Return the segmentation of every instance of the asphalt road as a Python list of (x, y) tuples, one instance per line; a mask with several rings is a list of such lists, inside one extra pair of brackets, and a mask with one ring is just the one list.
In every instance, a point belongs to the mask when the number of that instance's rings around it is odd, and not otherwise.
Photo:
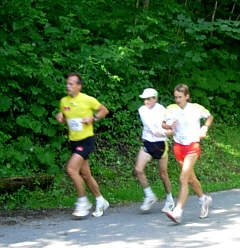
[(213, 200), (213, 205), (210, 211), (209, 217), (205, 219), (198, 219), (200, 210), (197, 197), (193, 196), (189, 196), (185, 209), (182, 224), (178, 225), (170, 221), (160, 210), (163, 205), (163, 200), (156, 203), (150, 213), (146, 214), (140, 214), (139, 209), (140, 203), (137, 203), (120, 207), (116, 206), (109, 209), (105, 216), (98, 218), (90, 217), (80, 220), (73, 220), (71, 216), (71, 210), (55, 212), (49, 215), (31, 218), (24, 218), (23, 216), (11, 217), (3, 217), (0, 228), (0, 248), (4, 248), (8, 247), (13, 248), (66, 248), (75, 248), (79, 247), (84, 248), (156, 248), (160, 247), (163, 248), (205, 248), (205, 247), (218, 248), (222, 247), (240, 248), (240, 189), (232, 189), (234, 190), (211, 193)]

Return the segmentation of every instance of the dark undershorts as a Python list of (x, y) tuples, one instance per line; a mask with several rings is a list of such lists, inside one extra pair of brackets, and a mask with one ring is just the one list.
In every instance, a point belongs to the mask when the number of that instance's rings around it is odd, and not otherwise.
[(168, 151), (168, 145), (166, 141), (150, 142), (146, 140), (143, 141), (144, 146), (143, 147), (144, 151), (150, 154), (153, 158), (158, 159), (164, 158)]
[(92, 136), (85, 139), (78, 141), (71, 141), (72, 153), (76, 153), (83, 157), (86, 161), (88, 158), (90, 153), (94, 150), (95, 146), (95, 140), (94, 136)]

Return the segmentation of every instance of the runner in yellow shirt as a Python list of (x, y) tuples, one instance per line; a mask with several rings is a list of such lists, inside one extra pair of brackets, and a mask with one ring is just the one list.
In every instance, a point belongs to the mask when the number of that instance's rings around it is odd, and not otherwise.
[(96, 198), (96, 208), (92, 215), (99, 218), (109, 206), (108, 201), (104, 199), (100, 192), (98, 184), (91, 174), (88, 157), (90, 153), (94, 150), (95, 143), (93, 125), (94, 122), (105, 117), (109, 112), (105, 106), (101, 104), (98, 100), (81, 92), (83, 81), (78, 73), (70, 73), (67, 78), (66, 89), (67, 87), (68, 96), (62, 98), (60, 102), (60, 108), (61, 112), (56, 115), (56, 118), (59, 123), (66, 123), (69, 130), (69, 138), (72, 148), (72, 155), (67, 164), (67, 172), (74, 184), (77, 191), (78, 197), (73, 215), (79, 217), (83, 217), (88, 215), (92, 206), (87, 197), (84, 185), (84, 181), (92, 193)]

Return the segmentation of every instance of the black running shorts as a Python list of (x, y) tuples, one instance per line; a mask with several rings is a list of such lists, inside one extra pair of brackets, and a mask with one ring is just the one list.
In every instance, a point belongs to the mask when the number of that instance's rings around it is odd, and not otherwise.
[(92, 136), (85, 139), (78, 141), (71, 141), (72, 153), (76, 153), (83, 157), (86, 161), (88, 158), (90, 153), (94, 150), (95, 146), (95, 140), (94, 136)]
[(144, 140), (143, 143), (144, 144), (143, 148), (145, 152), (149, 153), (152, 157), (156, 159), (160, 159), (165, 157), (168, 151), (168, 145), (166, 141), (150, 142), (146, 140)]

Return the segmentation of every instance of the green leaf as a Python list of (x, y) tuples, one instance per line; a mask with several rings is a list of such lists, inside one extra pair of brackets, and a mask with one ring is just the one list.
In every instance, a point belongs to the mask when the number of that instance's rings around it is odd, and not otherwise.
[(12, 101), (10, 97), (9, 99), (9, 97), (4, 95), (0, 95), (0, 112), (4, 112), (9, 110), (11, 105), (12, 105)]
[(33, 114), (34, 115), (38, 117), (41, 117), (47, 114), (47, 112), (45, 108), (40, 105), (34, 104), (33, 103), (30, 107), (30, 110)]

